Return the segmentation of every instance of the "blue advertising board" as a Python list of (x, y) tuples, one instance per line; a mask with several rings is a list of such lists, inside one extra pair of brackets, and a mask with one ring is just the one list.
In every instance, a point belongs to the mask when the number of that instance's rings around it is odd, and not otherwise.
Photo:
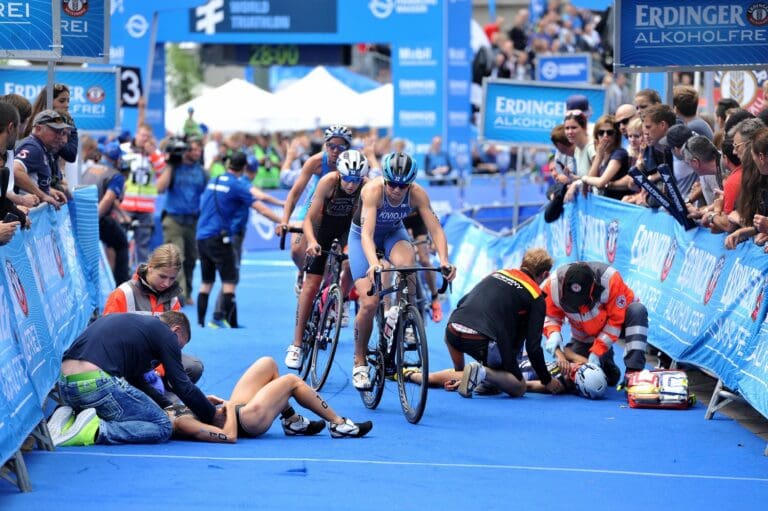
[(591, 79), (591, 55), (587, 53), (578, 53), (574, 54), (557, 54), (541, 55), (537, 56), (536, 73), (535, 79), (542, 82), (567, 83), (590, 83)]
[(109, 0), (65, 0), (57, 3), (60, 10), (62, 55), (60, 61), (65, 62), (94, 62), (107, 63), (109, 55), (109, 25), (108, 12)]
[(605, 109), (605, 90), (596, 86), (570, 86), (506, 80), (493, 80), (485, 79), (483, 85), (483, 98), (481, 109), (480, 139), (490, 141), (551, 147), (550, 132), (556, 126), (562, 123), (566, 112), (566, 100), (570, 96), (578, 93), (587, 97), (592, 111), (591, 119), (595, 119), (602, 115)]
[[(55, 73), (55, 82), (66, 84), (70, 90), (70, 103), (69, 110), (79, 130), (94, 132), (111, 132), (117, 130), (120, 87), (119, 78), (116, 69), (66, 69), (56, 68)], [(45, 68), (27, 67), (0, 67), (0, 93), (5, 94), (13, 93), (20, 94), (33, 103), (47, 82), (47, 72)]]
[(0, 31), (0, 58), (56, 59), (61, 56), (61, 45), (60, 0), (27, 0), (23, 2), (3, 2), (2, 23), (2, 31)]
[(717, 69), (724, 67), (750, 69), (768, 64), (768, 4), (751, 0), (732, 0), (728, 2), (713, 2), (709, 0), (616, 0), (615, 53), (615, 71), (640, 70), (670, 71), (676, 69), (694, 68), (698, 70)]
[(276, 33), (335, 33), (337, 29), (337, 0), (314, 0), (310, 2), (303, 0), (257, 1), (251, 2), (214, 0), (189, 12), (188, 23), (191, 32), (216, 33), (240, 33), (249, 34), (253, 32)]

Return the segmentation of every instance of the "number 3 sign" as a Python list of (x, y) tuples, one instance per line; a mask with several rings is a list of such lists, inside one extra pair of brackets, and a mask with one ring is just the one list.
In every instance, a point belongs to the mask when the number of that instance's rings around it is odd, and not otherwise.
[(121, 101), (123, 107), (137, 107), (142, 94), (141, 71), (139, 67), (120, 67), (121, 91)]

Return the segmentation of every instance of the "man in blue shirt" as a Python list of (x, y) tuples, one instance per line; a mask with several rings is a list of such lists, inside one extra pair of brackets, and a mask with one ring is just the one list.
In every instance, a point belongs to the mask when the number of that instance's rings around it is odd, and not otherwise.
[(207, 183), (207, 176), (200, 162), (202, 155), (202, 142), (194, 138), (189, 140), (180, 160), (168, 159), (168, 168), (157, 177), (156, 185), (158, 193), (166, 193), (162, 222), (164, 243), (172, 243), (177, 246), (182, 257), (183, 270), (178, 279), (184, 294), (184, 302), (192, 305), (192, 282), (194, 269), (198, 257), (197, 244), (195, 239), (200, 208), (200, 199)]
[(201, 265), (202, 280), (197, 303), (198, 323), (204, 327), (210, 292), (218, 270), (222, 281), (223, 309), (221, 313), (214, 313), (214, 321), (208, 325), (215, 328), (226, 327), (237, 327), (236, 314), (235, 291), (239, 274), (236, 254), (233, 242), (234, 233), (231, 220), (250, 207), (259, 211), (259, 198), (249, 183), (241, 179), (243, 171), (247, 164), (247, 156), (241, 151), (237, 151), (230, 157), (227, 172), (209, 181), (200, 201), (200, 215), (196, 236)]

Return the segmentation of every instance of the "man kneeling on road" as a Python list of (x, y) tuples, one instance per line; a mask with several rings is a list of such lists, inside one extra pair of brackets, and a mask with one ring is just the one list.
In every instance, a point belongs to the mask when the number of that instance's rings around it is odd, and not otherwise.
[[(471, 398), (475, 389), (482, 383), (482, 387), (498, 389), (513, 397), (520, 397), (526, 392), (526, 382), (517, 361), (524, 344), (531, 363), (542, 384), (552, 393), (560, 393), (563, 389), (561, 383), (551, 376), (545, 361), (541, 344), (546, 307), (544, 295), (539, 286), (549, 275), (554, 261), (544, 248), (530, 249), (524, 255), (520, 269), (499, 270), (486, 277), (461, 299), (450, 317), (446, 328), (445, 339), (454, 368), (429, 374), (429, 385), (442, 385), (448, 390), (458, 389), (460, 396)], [(420, 382), (421, 373), (411, 373), (405, 376), (410, 380)], [(464, 360), (465, 352), (477, 361), (465, 365)]]
[(168, 311), (157, 317), (133, 314), (116, 314), (104, 316), (93, 323), (79, 336), (64, 354), (59, 385), (60, 396), (65, 405), (57, 409), (47, 424), (55, 446), (132, 443), (160, 443), (170, 439), (173, 425), (163, 409), (174, 404), (144, 380), (144, 375), (159, 363), (163, 364), (167, 381), (175, 394), (201, 421), (219, 426), (223, 425), (225, 418), (224, 408), (217, 409), (214, 405), (224, 402), (214, 396), (206, 397), (189, 379), (181, 363), (181, 350), (190, 340), (190, 323), (182, 312)]

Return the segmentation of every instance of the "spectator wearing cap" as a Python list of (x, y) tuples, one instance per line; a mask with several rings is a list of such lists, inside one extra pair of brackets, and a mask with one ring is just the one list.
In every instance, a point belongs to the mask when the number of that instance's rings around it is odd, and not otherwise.
[(250, 185), (241, 179), (244, 170), (248, 162), (246, 154), (239, 150), (229, 158), (227, 172), (209, 181), (200, 200), (200, 214), (196, 236), (201, 268), (201, 284), (197, 299), (198, 323), (204, 327), (210, 293), (218, 272), (222, 282), (223, 303), (221, 313), (214, 313), (214, 320), (208, 325), (214, 328), (238, 327), (235, 293), (239, 275), (234, 246), (232, 220), (237, 214), (249, 208), (258, 209), (258, 198), (254, 195)]
[(187, 142), (179, 161), (169, 155), (167, 159), (167, 167), (157, 180), (157, 192), (166, 194), (162, 217), (163, 242), (175, 244), (182, 256), (183, 271), (179, 276), (179, 283), (184, 293), (184, 304), (193, 304), (192, 285), (194, 269), (198, 258), (196, 235), (198, 218), (200, 214), (200, 199), (205, 189), (208, 178), (201, 164), (202, 150), (202, 142), (194, 137)]
[[(564, 265), (557, 269), (544, 284), (543, 291), (546, 297), (546, 318), (544, 323), (545, 349), (553, 355), (562, 369), (570, 362), (584, 363), (589, 362), (600, 366), (605, 373), (609, 385), (614, 386), (620, 380), (621, 370), (615, 365), (613, 346), (621, 337), (625, 340), (624, 355), (625, 373), (644, 370), (646, 361), (648, 322), (647, 310), (616, 269), (602, 262), (577, 262)], [(562, 328), (565, 323), (570, 323), (571, 339), (564, 342)]]
[(29, 193), (36, 195), (40, 201), (45, 201), (57, 208), (62, 204), (67, 202), (67, 196), (62, 192), (54, 187), (62, 181), (62, 176), (55, 155), (66, 143), (70, 128), (64, 117), (58, 112), (54, 110), (43, 110), (34, 117), (32, 133), (21, 141), (16, 149), (14, 164), (14, 177), (16, 186)]
[[(61, 114), (69, 125), (69, 133), (66, 141), (54, 155), (63, 159), (69, 163), (74, 163), (77, 158), (79, 142), (77, 129), (69, 112), (70, 98), (70, 88), (65, 84), (57, 83), (53, 85), (53, 94), (52, 109)], [(32, 106), (31, 115), (33, 119), (41, 112), (47, 109), (47, 86), (43, 86)], [(27, 126), (27, 131), (24, 132), (24, 137), (29, 136), (33, 127)]]
[(95, 185), (98, 192), (99, 239), (105, 246), (107, 256), (116, 284), (120, 284), (130, 279), (128, 240), (124, 231), (120, 224), (123, 215), (119, 210), (119, 203), (123, 196), (125, 184), (125, 175), (121, 173), (118, 164), (121, 154), (118, 142), (111, 142), (105, 146), (100, 162), (89, 166), (80, 177), (80, 184), (84, 186)]
[[(660, 143), (671, 151), (673, 156), (673, 172), (679, 191), (683, 197), (688, 197), (688, 202), (694, 202), (694, 198), (691, 194), (694, 183), (700, 178), (686, 161), (683, 157), (682, 147), (686, 143), (688, 139), (697, 134), (692, 131), (689, 127), (683, 124), (677, 124), (670, 127)], [(711, 204), (713, 198), (705, 199), (706, 204)]]

